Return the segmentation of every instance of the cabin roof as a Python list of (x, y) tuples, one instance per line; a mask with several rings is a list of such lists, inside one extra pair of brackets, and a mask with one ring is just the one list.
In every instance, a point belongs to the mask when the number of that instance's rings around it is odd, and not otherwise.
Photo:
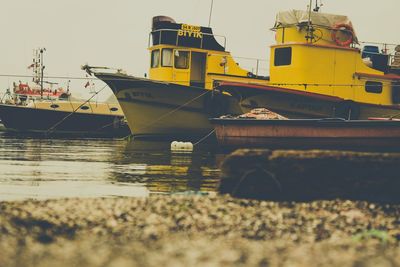
[(169, 45), (202, 49), (209, 50), (221, 51), (225, 51), (225, 42), (223, 46), (217, 41), (215, 37), (222, 37), (226, 43), (225, 37), (215, 35), (210, 27), (206, 27), (186, 24), (182, 23), (176, 23), (172, 18), (165, 16), (158, 16), (153, 18), (152, 31), (152, 46), (161, 45)]

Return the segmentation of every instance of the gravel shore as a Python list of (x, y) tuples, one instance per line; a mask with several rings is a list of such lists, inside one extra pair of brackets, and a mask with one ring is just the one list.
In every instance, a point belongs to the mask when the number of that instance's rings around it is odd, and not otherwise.
[(154, 196), (147, 198), (64, 199), (43, 201), (0, 202), (0, 266), (186, 266), (350, 266), (354, 267), (375, 266), (400, 266), (400, 205), (391, 205), (352, 201), (316, 201), (308, 203), (284, 203), (235, 199), (225, 196)]

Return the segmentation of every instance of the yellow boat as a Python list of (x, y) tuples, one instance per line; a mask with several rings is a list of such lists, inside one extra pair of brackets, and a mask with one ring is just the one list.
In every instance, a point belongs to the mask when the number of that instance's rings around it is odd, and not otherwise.
[[(365, 119), (369, 117), (394, 116), (400, 114), (400, 78), (395, 55), (391, 66), (389, 65), (390, 55), (383, 53), (369, 53), (369, 60), (363, 59), (361, 50), (356, 48), (358, 41), (350, 20), (345, 16), (293, 10), (279, 13), (274, 27), (277, 43), (271, 47), (270, 77), (260, 77), (240, 67), (233, 58), (217, 40), (219, 36), (214, 35), (211, 28), (176, 23), (173, 19), (166, 17), (154, 17), (149, 50), (151, 57), (149, 78), (139, 78), (120, 73), (93, 72), (96, 76), (108, 84), (118, 99), (134, 136), (188, 137), (193, 139), (211, 132), (213, 128), (208, 119), (223, 114), (235, 114), (247, 112), (253, 108), (264, 107), (291, 118), (336, 117), (356, 119)], [(94, 69), (86, 65), (86, 69), (90, 74)]]
[(276, 44), (271, 46), (270, 55), (270, 80), (261, 85), (248, 82), (233, 83), (224, 81), (218, 82), (218, 89), (227, 91), (241, 100), (241, 106), (244, 112), (257, 107), (264, 107), (291, 118), (310, 118), (339, 117), (347, 119), (367, 119), (371, 117), (385, 117), (400, 116), (400, 46), (396, 46), (393, 56), (388, 53), (388, 45), (365, 45), (363, 50), (358, 48), (358, 41), (352, 24), (348, 17), (344, 16), (307, 11), (292, 10), (278, 13), (273, 30), (276, 31)]
[(133, 77), (122, 73), (110, 73), (96, 71), (94, 67), (84, 66), (86, 70), (106, 82), (116, 95), (126, 117), (130, 128), (134, 136), (158, 137), (190, 139), (194, 140), (211, 132), (213, 128), (209, 121), (209, 118), (229, 113), (236, 114), (242, 113), (236, 99), (227, 94), (222, 94), (212, 90), (216, 81), (224, 81), (239, 82), (246, 81), (254, 83), (265, 81), (266, 78), (258, 77), (250, 72), (241, 68), (235, 61), (229, 52), (216, 39), (220, 39), (225, 42), (224, 37), (214, 35), (211, 28), (177, 23), (169, 17), (154, 17), (151, 35), (152, 41), (149, 51), (151, 55), (150, 79)]

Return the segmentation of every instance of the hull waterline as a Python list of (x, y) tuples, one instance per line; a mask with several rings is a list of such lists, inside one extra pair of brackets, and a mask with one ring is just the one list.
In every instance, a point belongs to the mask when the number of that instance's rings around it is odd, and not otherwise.
[(290, 89), (268, 86), (255, 85), (251, 84), (227, 83), (223, 82), (218, 88), (223, 91), (227, 91), (239, 100), (243, 113), (249, 112), (253, 108), (267, 108), (286, 117), (293, 119), (320, 118), (338, 117), (346, 119), (354, 119), (365, 120), (371, 117), (400, 117), (400, 105), (383, 105), (362, 103), (345, 100), (339, 97), (324, 95), (308, 92), (302, 92)]
[(35, 133), (49, 135), (68, 135), (94, 137), (123, 137), (130, 134), (129, 128), (123, 121), (123, 117), (119, 116), (88, 113), (74, 113), (61, 111), (42, 109), (20, 106), (0, 104), (0, 115), (3, 123), (7, 130), (12, 131), (28, 133)]
[(315, 119), (303, 120), (263, 120), (241, 119), (213, 119), (212, 121), (215, 127), (218, 143), (224, 147), (246, 147), (313, 148), (353, 148), (357, 150), (368, 149), (396, 149), (400, 148), (400, 121), (366, 121), (322, 120)]
[(113, 74), (94, 74), (108, 84), (113, 91), (117, 98), (127, 119), (130, 128), (134, 137), (139, 138), (173, 139), (178, 138), (183, 140), (194, 141), (209, 134), (213, 131), (213, 127), (209, 121), (209, 118), (223, 114), (230, 113), (238, 114), (240, 111), (236, 101), (231, 97), (226, 95), (216, 95), (211, 90), (195, 87), (190, 87), (167, 83), (159, 82), (127, 76), (120, 76)]

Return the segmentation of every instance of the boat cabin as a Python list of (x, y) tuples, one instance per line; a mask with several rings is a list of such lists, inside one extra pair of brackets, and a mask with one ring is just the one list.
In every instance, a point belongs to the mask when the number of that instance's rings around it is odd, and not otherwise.
[[(250, 81), (257, 82), (259, 77), (240, 67), (226, 50), (226, 38), (222, 36), (214, 35), (211, 28), (177, 23), (171, 18), (163, 16), (158, 16), (153, 18), (152, 30), (149, 41), (149, 49), (151, 57), (149, 78), (153, 80), (165, 81), (186, 86), (194, 86), (208, 89), (212, 89), (215, 80), (239, 81)], [(223, 43), (224, 44), (220, 44), (217, 39)]]
[(149, 49), (151, 56), (149, 79), (196, 87), (212, 89), (216, 82), (234, 82), (270, 86), (336, 97), (340, 99), (369, 104), (388, 105), (400, 104), (400, 46), (396, 47), (393, 55), (389, 54), (386, 44), (382, 49), (376, 45), (366, 45), (361, 49), (354, 27), (347, 16), (336, 15), (309, 11), (292, 10), (278, 13), (275, 24), (272, 30), (276, 32), (276, 44), (272, 45), (270, 50), (269, 77), (260, 77), (247, 70), (241, 68), (226, 49), (226, 41), (225, 37), (213, 34), (212, 28), (177, 23), (171, 18), (163, 16), (154, 17), (149, 42)]
[(292, 10), (278, 13), (273, 29), (276, 33), (276, 44), (270, 47), (270, 84), (295, 90), (334, 96), (350, 101), (385, 105), (400, 104), (400, 54), (400, 46), (396, 47), (396, 52), (394, 56), (389, 55), (386, 47), (381, 51), (377, 45), (364, 46), (363, 50), (358, 48), (358, 40), (353, 26), (348, 17), (309, 11)]

